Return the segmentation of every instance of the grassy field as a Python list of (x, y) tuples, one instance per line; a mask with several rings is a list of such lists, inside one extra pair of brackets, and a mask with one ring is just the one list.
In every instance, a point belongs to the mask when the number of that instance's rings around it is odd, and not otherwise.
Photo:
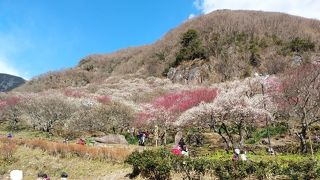
[(25, 180), (31, 179), (35, 179), (40, 171), (46, 173), (53, 179), (59, 179), (61, 172), (67, 172), (71, 179), (95, 179), (98, 177), (103, 177), (108, 175), (130, 173), (131, 167), (127, 166), (123, 164), (119, 164), (105, 161), (89, 160), (84, 158), (74, 157), (66, 157), (62, 158), (58, 156), (53, 156), (39, 149), (31, 149), (23, 146), (19, 146), (13, 157), (15, 158), (14, 162), (6, 167), (4, 175), (1, 179), (7, 179), (8, 173), (10, 170), (17, 169), (23, 170)]
[[(131, 145), (124, 147), (112, 146), (104, 148), (108, 153), (108, 157), (102, 159), (100, 154), (101, 152), (100, 147), (93, 147), (81, 146), (75, 144), (75, 140), (70, 142), (69, 149), (65, 151), (57, 150), (57, 148), (66, 148), (67, 146), (62, 143), (63, 139), (58, 137), (53, 137), (48, 134), (39, 132), (21, 131), (13, 134), (14, 138), (8, 143), (14, 143), (15, 149), (12, 153), (13, 156), (7, 159), (0, 158), (0, 179), (8, 179), (8, 175), (11, 170), (18, 169), (23, 170), (24, 174), (24, 179), (35, 179), (39, 172), (47, 173), (52, 179), (58, 179), (62, 172), (67, 172), (71, 179), (129, 179), (125, 176), (132, 171), (132, 167), (123, 163), (126, 156), (135, 150), (143, 150), (135, 145)], [(279, 153), (273, 156), (269, 156), (265, 151), (258, 151), (254, 154), (248, 151), (248, 160), (256, 162), (263, 161), (268, 162), (277, 161), (282, 163), (288, 161), (302, 162), (311, 159), (311, 155), (287, 154), (281, 154)], [(193, 150), (200, 152), (199, 155), (212, 160), (231, 160), (232, 154), (222, 150), (218, 150), (211, 152), (205, 147), (198, 147)], [(0, 139), (0, 146), (6, 143), (8, 144), (7, 138), (5, 137), (8, 132), (3, 129), (0, 133), (3, 136)], [(316, 153), (314, 156), (315, 160), (320, 161), (320, 153)], [(84, 152), (79, 155), (77, 148), (78, 146)], [(145, 149), (155, 149), (155, 147), (148, 147)], [(173, 146), (168, 145), (167, 149)], [(174, 177), (179, 177), (179, 175), (174, 175)], [(104, 157), (106, 153), (101, 156)]]

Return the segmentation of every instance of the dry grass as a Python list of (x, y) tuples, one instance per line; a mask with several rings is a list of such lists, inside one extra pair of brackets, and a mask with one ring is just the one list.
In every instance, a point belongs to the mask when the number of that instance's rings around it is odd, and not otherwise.
[[(23, 145), (32, 149), (40, 149), (46, 152), (51, 155), (62, 157), (74, 156), (83, 158), (89, 160), (109, 161), (117, 163), (120, 163), (124, 161), (126, 157), (132, 153), (134, 149), (129, 147), (123, 146), (98, 147), (91, 147), (82, 145), (74, 144), (67, 144), (55, 142), (48, 141), (39, 139), (34, 140), (12, 139), (9, 141), (5, 138), (1, 138), (0, 141), (4, 144), (10, 144), (10, 149), (9, 146), (5, 146), (6, 150), (0, 153), (5, 153), (4, 156), (14, 150), (15, 144), (19, 145)], [(2, 146), (0, 146), (0, 149), (2, 149)], [(9, 143), (6, 142), (11, 142)]]
[(131, 168), (123, 164), (116, 164), (106, 161), (92, 160), (80, 157), (73, 156), (69, 157), (62, 158), (59, 156), (53, 156), (48, 153), (37, 148), (33, 149), (23, 146), (18, 146), (17, 150), (14, 156), (18, 160), (6, 167), (6, 172), (3, 177), (0, 174), (0, 179), (9, 179), (8, 177), (9, 171), (15, 169), (19, 169), (23, 171), (24, 175), (24, 180), (32, 180), (36, 179), (38, 173), (41, 172), (48, 174), (51, 179), (59, 179), (62, 172), (67, 172), (70, 180), (84, 180), (97, 179), (100, 177), (105, 177), (114, 174), (119, 174), (118, 179), (124, 178), (125, 175), (131, 172)]
[(3, 159), (1, 160), (7, 161), (11, 161), (15, 152), (16, 152), (17, 148), (15, 143), (9, 139), (5, 138), (0, 138), (0, 160)]

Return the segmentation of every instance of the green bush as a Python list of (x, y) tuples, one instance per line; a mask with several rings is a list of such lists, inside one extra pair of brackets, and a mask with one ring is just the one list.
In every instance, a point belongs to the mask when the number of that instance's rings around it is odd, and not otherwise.
[(291, 52), (303, 53), (304, 52), (310, 51), (314, 51), (315, 47), (315, 43), (313, 42), (309, 39), (304, 39), (297, 37), (286, 43), (282, 49), (282, 53), (287, 54)]
[(280, 135), (287, 132), (288, 130), (289, 129), (285, 126), (281, 125), (278, 125), (274, 127), (264, 128), (260, 130), (253, 133), (253, 137), (247, 140), (246, 142), (249, 144), (254, 144), (259, 141), (263, 138), (267, 138), (268, 136), (268, 130), (269, 132), (270, 137), (271, 137), (275, 136)]
[(202, 176), (210, 175), (220, 179), (244, 179), (248, 177), (258, 179), (265, 179), (269, 177), (282, 176), (292, 179), (316, 179), (320, 177), (320, 169), (319, 164), (315, 161), (309, 160), (299, 161), (279, 159), (275, 161), (261, 161), (257, 162), (253, 161), (233, 161), (229, 160), (213, 159), (206, 157), (191, 158), (187, 157), (173, 155), (168, 151), (164, 149), (157, 150), (147, 150), (141, 153), (135, 152), (129, 156), (126, 162), (133, 166), (133, 174), (137, 175), (137, 174), (141, 173), (142, 177), (150, 179), (171, 179), (171, 173), (179, 173), (183, 175), (184, 179), (198, 179)]
[(176, 60), (170, 65), (174, 67), (178, 65), (183, 61), (188, 60), (193, 60), (197, 58), (202, 59), (206, 59), (205, 50), (202, 45), (201, 41), (199, 38), (197, 31), (193, 29), (190, 29), (182, 35), (180, 42), (181, 47), (177, 54), (176, 55)]
[(129, 134), (131, 133), (127, 133), (125, 134), (124, 134), (126, 141), (127, 139), (128, 144), (138, 144), (138, 138), (134, 136), (133, 137)]
[(142, 153), (137, 152), (137, 151), (133, 153), (127, 158), (125, 162), (133, 166), (134, 173), (135, 172), (141, 172), (142, 177), (144, 177), (150, 179), (169, 179), (170, 177), (170, 173), (172, 169), (172, 159), (173, 155), (170, 154), (170, 152), (163, 149), (162, 149), (154, 151), (150, 150), (143, 151)]

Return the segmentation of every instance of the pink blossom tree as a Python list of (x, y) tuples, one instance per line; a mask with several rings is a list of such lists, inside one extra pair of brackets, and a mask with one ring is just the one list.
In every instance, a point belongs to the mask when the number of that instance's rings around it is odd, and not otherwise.
[(304, 153), (308, 152), (307, 145), (307, 138), (309, 127), (316, 123), (320, 123), (320, 65), (312, 64), (308, 64), (299, 67), (290, 71), (286, 73), (283, 79), (283, 90), (282, 97), (283, 101), (281, 105), (282, 109), (289, 113), (289, 116), (293, 121), (298, 122), (300, 131), (295, 133), (300, 140), (300, 152)]
[(8, 122), (11, 129), (15, 130), (18, 128), (17, 126), (20, 120), (19, 117), (20, 112), (19, 109), (19, 104), (18, 104), (21, 100), (21, 98), (19, 96), (12, 95), (4, 97), (4, 99), (0, 100), (0, 115), (2, 120)]

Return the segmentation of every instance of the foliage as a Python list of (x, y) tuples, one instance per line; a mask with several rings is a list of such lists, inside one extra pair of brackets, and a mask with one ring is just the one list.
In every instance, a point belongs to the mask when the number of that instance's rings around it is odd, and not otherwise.
[(173, 156), (170, 152), (163, 149), (159, 149), (161, 150), (156, 150), (154, 151), (150, 150), (146, 150), (141, 153), (137, 152), (137, 151), (132, 153), (126, 160), (125, 162), (133, 166), (133, 169), (138, 169), (142, 176), (149, 179), (155, 179), (153, 180), (162, 179), (169, 179), (170, 177), (170, 173), (172, 169), (172, 160)]
[(181, 48), (178, 53), (177, 53), (175, 62), (174, 62), (173, 66), (175, 66), (179, 65), (182, 61), (187, 60), (193, 60), (197, 58), (202, 59), (206, 59), (206, 57), (204, 49), (199, 38), (198, 33), (197, 31), (193, 29), (189, 29), (188, 31), (183, 34), (182, 35), (180, 42)]
[(250, 142), (250, 144), (253, 144), (260, 141), (263, 138), (267, 138), (269, 132), (270, 137), (277, 136), (275, 135), (280, 135), (285, 133), (288, 132), (288, 128), (286, 126), (280, 125), (276, 125), (278, 126), (272, 127), (259, 129), (259, 130), (253, 133), (253, 137), (247, 140), (247, 142)]
[(284, 50), (285, 51), (301, 53), (308, 51), (314, 51), (315, 47), (315, 43), (313, 42), (309, 39), (305, 39), (297, 37), (291, 40), (285, 45)]
[(124, 134), (126, 141), (127, 139), (128, 144), (138, 144), (138, 138), (134, 137), (136, 136), (131, 136), (130, 133), (125, 133), (127, 134)]
[(297, 162), (293, 160), (263, 161), (265, 160), (253, 161), (235, 161), (220, 159), (212, 159), (204, 157), (191, 158), (173, 155), (163, 148), (158, 150), (148, 150), (141, 153), (135, 152), (128, 157), (126, 161), (128, 164), (132, 165), (136, 172), (141, 172), (144, 178), (157, 179), (170, 179), (170, 172), (181, 173), (185, 179), (199, 179), (200, 176), (210, 175), (222, 179), (244, 179), (249, 177), (257, 179), (264, 179), (277, 176), (284, 176), (289, 177), (292, 179), (315, 179), (319, 177), (320, 168), (318, 163), (316, 161), (306, 160)]

